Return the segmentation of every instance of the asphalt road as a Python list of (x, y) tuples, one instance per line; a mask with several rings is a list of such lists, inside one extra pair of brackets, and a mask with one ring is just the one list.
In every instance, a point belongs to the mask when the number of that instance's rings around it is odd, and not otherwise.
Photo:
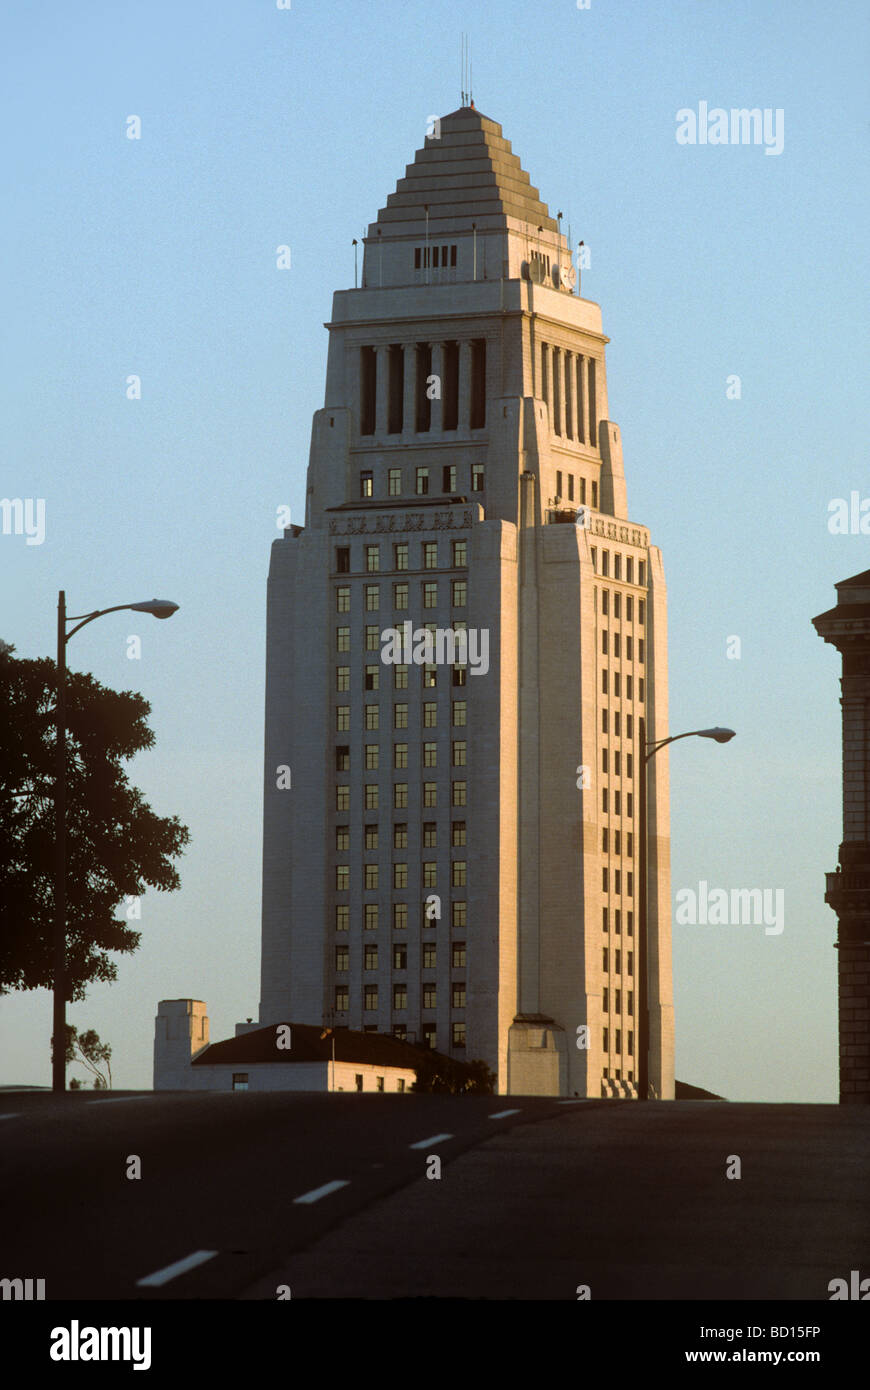
[[(282, 1284), (294, 1298), (428, 1296), (576, 1300), (578, 1285), (588, 1285), (593, 1299), (829, 1299), (828, 1281), (857, 1269), (870, 1278), (870, 1111), (864, 1107), (549, 1100), (537, 1098), (370, 1095), (77, 1093), (56, 1100), (49, 1093), (0, 1093), (0, 1277), (45, 1278), (47, 1299), (275, 1299)], [(427, 1176), (433, 1154), (441, 1159), (441, 1178)], [(141, 1178), (128, 1178), (132, 1155), (141, 1159)], [(726, 1177), (737, 1156), (742, 1176)]]

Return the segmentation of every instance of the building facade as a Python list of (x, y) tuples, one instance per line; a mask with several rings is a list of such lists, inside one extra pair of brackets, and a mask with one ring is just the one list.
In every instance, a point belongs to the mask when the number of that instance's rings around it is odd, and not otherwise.
[(842, 656), (841, 692), (843, 772), (843, 835), (836, 872), (827, 874), (825, 900), (837, 914), (839, 1046), (839, 1102), (870, 1104), (870, 569), (836, 585), (838, 600), (836, 606), (812, 620), (822, 639), (834, 645)]
[[(398, 1036), (490, 1064), (502, 1093), (593, 1096), (635, 1093), (639, 722), (645, 716), (649, 741), (667, 737), (666, 592), (661, 556), (644, 526), (629, 520), (619, 427), (609, 420), (604, 336), (599, 306), (580, 297), (569, 246), (495, 122), (465, 106), (437, 123), (365, 238), (361, 287), (334, 293), (324, 407), (313, 418), (304, 526), (291, 526), (273, 545), (268, 585), (261, 1026), (288, 1018)], [(648, 771), (650, 1079), (655, 1095), (673, 1097), (668, 774), (666, 753)]]

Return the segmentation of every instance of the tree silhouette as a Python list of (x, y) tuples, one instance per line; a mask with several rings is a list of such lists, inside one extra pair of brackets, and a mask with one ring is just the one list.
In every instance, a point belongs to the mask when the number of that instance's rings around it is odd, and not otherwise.
[[(67, 999), (83, 1000), (89, 982), (116, 980), (117, 966), (108, 953), (130, 953), (139, 946), (140, 933), (114, 914), (127, 897), (139, 897), (149, 885), (165, 892), (177, 889), (181, 880), (171, 860), (189, 842), (189, 832), (176, 817), (158, 817), (129, 780), (121, 763), (153, 745), (156, 738), (146, 722), (151, 706), (139, 693), (109, 690), (88, 674), (66, 673), (67, 766)], [(53, 986), (55, 718), (57, 671), (53, 660), (16, 660), (11, 646), (0, 642), (0, 993)]]

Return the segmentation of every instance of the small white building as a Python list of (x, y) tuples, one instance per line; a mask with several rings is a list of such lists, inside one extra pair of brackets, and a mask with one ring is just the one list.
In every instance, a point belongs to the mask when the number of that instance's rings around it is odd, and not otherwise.
[(263, 1026), (254, 1022), (236, 1024), (236, 1037), (210, 1045), (206, 1003), (191, 999), (160, 1000), (156, 1021), (154, 1051), (154, 1090), (228, 1091), (233, 1090), (285, 1091), (410, 1092), (423, 1050), (404, 1041), (379, 1034), (363, 1033), (340, 1027), (331, 1033), (318, 1026), (286, 1023)]

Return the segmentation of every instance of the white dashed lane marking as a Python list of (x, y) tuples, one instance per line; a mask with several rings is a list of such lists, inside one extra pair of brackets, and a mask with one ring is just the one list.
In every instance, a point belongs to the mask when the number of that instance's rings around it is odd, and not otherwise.
[(501, 1119), (516, 1114), (521, 1113), (520, 1109), (516, 1108), (514, 1109), (509, 1109), (491, 1114), (488, 1118), (493, 1119)]
[(448, 1133), (441, 1133), (409, 1145), (410, 1149), (423, 1149), (453, 1138), (453, 1135)]
[(294, 1204), (311, 1204), (318, 1201), (324, 1197), (348, 1185), (348, 1180), (334, 1180), (294, 1199)]
[(163, 1285), (182, 1274), (204, 1263), (217, 1255), (217, 1251), (203, 1251), (195, 1252), (182, 1259), (137, 1281), (137, 1286), (158, 1287)]

